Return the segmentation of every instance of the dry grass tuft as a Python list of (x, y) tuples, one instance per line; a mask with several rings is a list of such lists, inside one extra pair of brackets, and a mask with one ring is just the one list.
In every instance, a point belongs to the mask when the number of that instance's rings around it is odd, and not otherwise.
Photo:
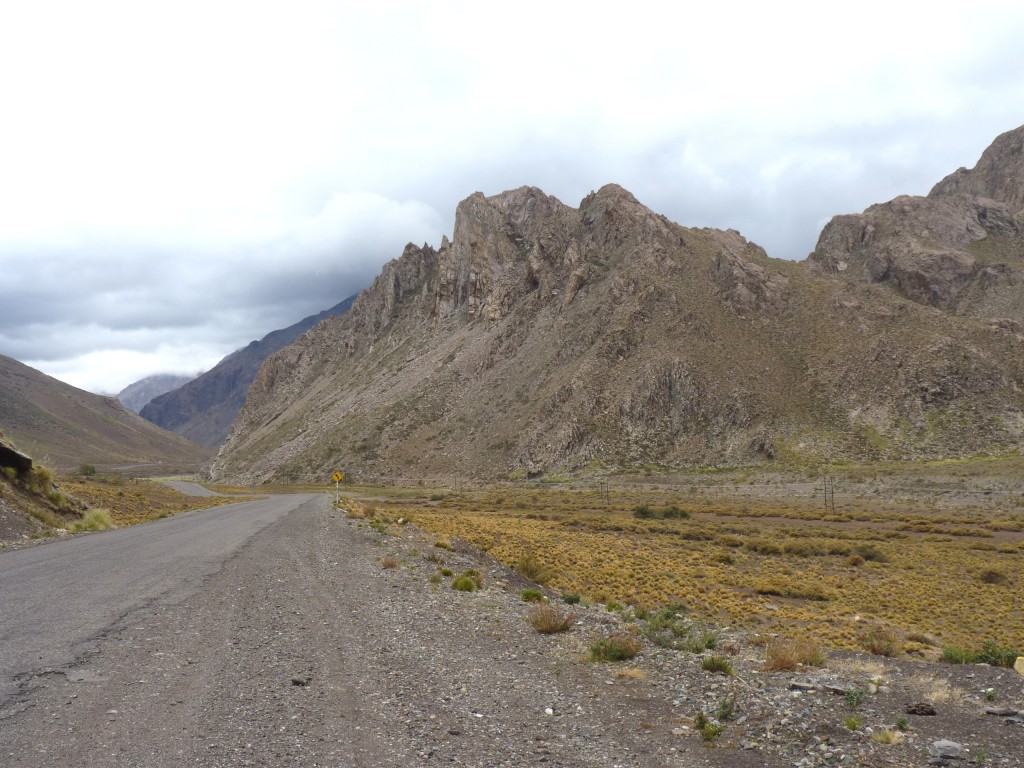
[(914, 675), (908, 682), (910, 686), (919, 691), (922, 699), (927, 703), (934, 705), (961, 701), (966, 696), (962, 690), (951, 685), (949, 681), (944, 678), (931, 676), (926, 674)]
[(825, 655), (820, 645), (812, 641), (804, 640), (781, 639), (770, 642), (766, 647), (766, 657), (764, 665), (764, 671), (792, 671), (801, 666), (823, 667), (825, 663)]
[(382, 568), (387, 569), (395, 569), (399, 567), (400, 563), (395, 557), (387, 556), (382, 558), (380, 562)]
[(568, 631), (575, 621), (576, 617), (575, 613), (569, 612), (564, 613), (548, 604), (541, 604), (529, 612), (528, 619), (535, 630), (543, 634), (553, 634)]
[(642, 642), (636, 636), (626, 632), (616, 632), (595, 641), (589, 647), (591, 660), (595, 661), (608, 662), (624, 661), (635, 657), (642, 647)]
[(643, 670), (633, 667), (619, 670), (614, 674), (614, 678), (620, 679), (639, 680), (637, 681), (645, 680), (647, 676)]

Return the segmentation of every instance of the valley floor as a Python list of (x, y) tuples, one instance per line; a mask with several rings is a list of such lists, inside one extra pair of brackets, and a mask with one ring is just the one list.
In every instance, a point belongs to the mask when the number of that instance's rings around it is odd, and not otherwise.
[[(701, 655), (647, 646), (629, 663), (588, 662), (586, 649), (594, 639), (622, 628), (621, 618), (602, 607), (572, 607), (578, 619), (568, 633), (541, 636), (525, 620), (532, 607), (519, 597), (527, 582), (492, 558), (455, 541), (451, 550), (433, 547), (435, 539), (409, 524), (371, 525), (330, 510), (325, 496), (263, 530), (188, 597), (175, 604), (150, 603), (132, 611), (97, 640), (94, 650), (67, 667), (28, 677), (0, 714), (0, 758), (5, 766), (323, 766), (656, 766), (923, 765), (934, 740), (957, 741), (978, 763), (1024, 767), (1024, 729), (1012, 716), (984, 715), (989, 687), (999, 707), (1024, 706), (1024, 676), (987, 666), (949, 667), (841, 653), (829, 658), (826, 667), (774, 673), (762, 672), (764, 649), (749, 643), (747, 633), (722, 630), (717, 651), (732, 662), (735, 675), (705, 672)], [(736, 706), (712, 743), (699, 737), (694, 719), (699, 711), (713, 715), (727, 699)], [(435, 576), (441, 566), (457, 574), (475, 567), (482, 575), (483, 589), (459, 593)], [(879, 744), (871, 735), (892, 726), (900, 716), (909, 719), (900, 744)], [(906, 704), (931, 701), (937, 716), (905, 715)], [(859, 720), (856, 731), (845, 726), (851, 716)]]

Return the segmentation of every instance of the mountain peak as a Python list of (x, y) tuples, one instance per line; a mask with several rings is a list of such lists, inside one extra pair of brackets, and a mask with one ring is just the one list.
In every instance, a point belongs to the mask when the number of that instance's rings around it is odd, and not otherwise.
[(930, 192), (928, 197), (933, 198), (962, 194), (985, 198), (1005, 203), (1013, 213), (1024, 211), (1024, 125), (998, 136), (984, 152), (974, 169), (960, 168), (936, 184)]

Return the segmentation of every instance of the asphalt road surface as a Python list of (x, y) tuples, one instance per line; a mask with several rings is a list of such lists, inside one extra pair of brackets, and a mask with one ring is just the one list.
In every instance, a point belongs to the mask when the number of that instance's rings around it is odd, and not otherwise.
[(127, 615), (154, 602), (177, 602), (198, 590), (204, 578), (219, 569), (227, 558), (240, 550), (256, 533), (305, 504), (318, 504), (325, 497), (313, 495), (280, 495), (258, 501), (234, 504), (178, 515), (148, 524), (70, 538), (43, 545), (0, 553), (0, 718), (10, 706), (20, 683), (44, 671), (64, 668), (92, 650), (95, 642)]

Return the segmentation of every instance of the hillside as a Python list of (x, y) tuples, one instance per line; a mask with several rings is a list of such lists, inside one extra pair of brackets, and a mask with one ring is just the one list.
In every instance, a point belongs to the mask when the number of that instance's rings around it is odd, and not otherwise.
[(144, 378), (129, 385), (116, 395), (117, 399), (131, 410), (137, 413), (154, 398), (176, 389), (193, 380), (196, 376), (169, 374), (157, 374)]
[(0, 427), (19, 447), (37, 461), (57, 469), (75, 469), (83, 463), (104, 467), (147, 465), (164, 473), (192, 471), (211, 455), (209, 450), (159, 428), (134, 414), (114, 398), (99, 396), (73, 387), (50, 377), (11, 358), (0, 355)]
[(272, 354), (296, 340), (302, 333), (326, 319), (347, 312), (356, 297), (350, 297), (335, 306), (300, 321), (287, 328), (274, 331), (227, 356), (209, 371), (173, 390), (154, 398), (140, 410), (140, 415), (157, 425), (181, 435), (199, 444), (215, 449), (223, 442), (238, 411), (244, 402), (249, 387), (263, 362)]
[(805, 461), (953, 456), (1018, 448), (1024, 428), (1024, 341), (1009, 325), (943, 311), (868, 280), (851, 280), (823, 268), (821, 257), (802, 264), (773, 259), (736, 232), (682, 227), (647, 209), (626, 191), (610, 184), (572, 208), (532, 187), (488, 197), (475, 193), (457, 207), (453, 237), (436, 248), (408, 246), (357, 299), (349, 313), (314, 328), (264, 364), (222, 450), (209, 467), (212, 477), (252, 480), (321, 478), (337, 467), (359, 477), (500, 477), (660, 464), (667, 465), (729, 465), (781, 459)]

